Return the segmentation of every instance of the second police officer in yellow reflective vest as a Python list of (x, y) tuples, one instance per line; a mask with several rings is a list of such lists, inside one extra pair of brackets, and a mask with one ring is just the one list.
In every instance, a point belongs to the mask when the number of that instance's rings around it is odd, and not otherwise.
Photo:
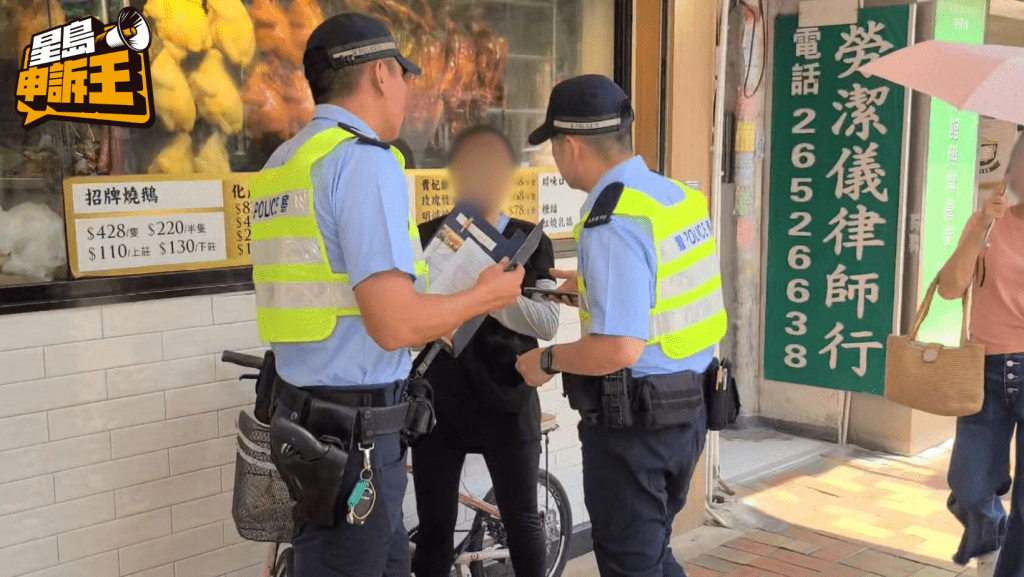
[(578, 244), (577, 272), (552, 271), (567, 281), (560, 288), (577, 293), (583, 335), (580, 341), (528, 352), (518, 358), (517, 367), (530, 385), (539, 386), (561, 371), (570, 404), (582, 414), (579, 434), (582, 445), (585, 502), (590, 515), (595, 554), (602, 577), (681, 577), (686, 574), (669, 547), (673, 517), (683, 508), (695, 467), (704, 448), (706, 423), (702, 386), (718, 372), (713, 350), (727, 329), (716, 245), (712, 235), (706, 199), (702, 194), (651, 171), (633, 151), (631, 136), (633, 113), (628, 96), (607, 77), (590, 75), (565, 80), (552, 90), (545, 123), (529, 137), (533, 145), (552, 139), (552, 151), (561, 174), (572, 188), (589, 192), (574, 234)]
[(414, 281), (426, 281), (417, 229), (409, 216), (409, 201), (401, 154), (383, 142), (397, 139), (404, 118), (407, 74), (419, 74), (419, 69), (399, 53), (393, 37), (381, 21), (354, 13), (332, 16), (313, 31), (307, 43), (303, 65), (317, 106), (312, 122), (278, 149), (250, 185), (254, 208), (251, 249), (260, 335), (275, 350), (277, 374), (271, 430), (272, 457), (297, 502), (293, 577), (381, 576), (406, 577), (410, 574), (409, 546), (403, 523), (402, 503), (406, 492), (405, 446), (411, 423), (430, 421), (430, 415), (412, 420), (422, 410), (429, 413), (428, 395), (407, 380), (412, 365), (409, 348), (448, 334), (469, 319), (511, 304), (519, 295), (523, 269), (505, 273), (502, 264), (485, 269), (474, 288), (452, 295), (425, 295), (414, 290)]

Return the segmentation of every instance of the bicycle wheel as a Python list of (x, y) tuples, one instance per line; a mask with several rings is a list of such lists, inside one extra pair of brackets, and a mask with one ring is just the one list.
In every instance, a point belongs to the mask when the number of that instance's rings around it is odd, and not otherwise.
[(293, 560), (294, 554), (292, 549), (289, 547), (280, 552), (271, 577), (290, 577), (292, 573), (291, 569), (293, 565)]
[[(571, 508), (568, 496), (560, 481), (554, 475), (548, 475), (542, 468), (538, 480), (538, 505), (545, 536), (546, 562), (546, 577), (560, 577), (567, 563), (572, 534), (572, 523)], [(488, 548), (507, 548), (507, 540), (503, 524), (480, 511), (476, 516), (471, 534), (474, 538), (469, 551), (481, 551), (486, 544)], [(514, 571), (509, 559), (494, 561), (477, 561), (469, 565), (472, 577), (514, 577)], [(496, 504), (492, 488), (483, 499), (490, 504)]]

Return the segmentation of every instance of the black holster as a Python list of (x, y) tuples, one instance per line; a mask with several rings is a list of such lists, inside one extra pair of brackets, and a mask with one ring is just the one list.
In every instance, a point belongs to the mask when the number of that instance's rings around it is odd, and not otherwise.
[(296, 517), (318, 526), (333, 527), (336, 520), (336, 509), (342, 490), (342, 479), (348, 460), (348, 451), (340, 439), (328, 436), (316, 437), (289, 417), (296, 414), (286, 409), (276, 411), (271, 423), (271, 456), (296, 504)]
[(600, 395), (594, 378), (567, 373), (563, 373), (562, 377), (563, 387), (563, 395), (567, 397), (571, 408), (579, 412), (581, 416), (581, 426), (596, 426), (601, 424), (601, 417), (602, 411)]

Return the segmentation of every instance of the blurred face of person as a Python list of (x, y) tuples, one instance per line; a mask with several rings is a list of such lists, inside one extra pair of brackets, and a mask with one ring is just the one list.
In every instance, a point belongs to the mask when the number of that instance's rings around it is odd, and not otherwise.
[(472, 136), (460, 145), (449, 165), (449, 174), (458, 197), (459, 201), (472, 203), (487, 215), (498, 214), (505, 202), (512, 185), (515, 169), (514, 160), (502, 139), (495, 135), (486, 133)]
[(381, 95), (382, 116), (382, 125), (378, 133), (379, 139), (385, 142), (389, 142), (398, 138), (404, 121), (408, 88), (407, 83), (407, 75), (396, 59), (386, 58), (375, 62), (372, 69), (373, 80)]

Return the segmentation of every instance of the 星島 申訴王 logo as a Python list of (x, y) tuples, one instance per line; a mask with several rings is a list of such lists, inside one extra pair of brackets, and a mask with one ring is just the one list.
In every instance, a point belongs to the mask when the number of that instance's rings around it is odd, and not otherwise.
[(35, 34), (30, 45), (25, 47), (16, 87), (16, 111), (24, 117), (24, 128), (29, 129), (51, 119), (123, 126), (146, 127), (153, 123), (151, 74), (148, 51), (152, 39), (150, 26), (142, 14), (133, 8), (124, 8), (115, 23), (105, 26), (97, 18), (87, 17)]

